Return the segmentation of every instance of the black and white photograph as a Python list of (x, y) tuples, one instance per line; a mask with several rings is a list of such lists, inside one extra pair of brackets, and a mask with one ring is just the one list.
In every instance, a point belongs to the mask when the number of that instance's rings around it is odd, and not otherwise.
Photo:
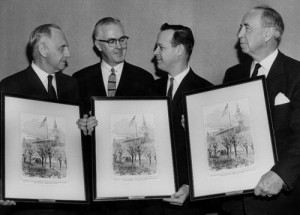
[[(300, 215), (300, 204), (295, 204), (300, 198), (300, 89), (300, 45), (299, 40), (300, 0), (71, 0), (0, 0), (0, 92), (50, 101), (54, 103), (80, 103), (81, 111), (63, 111), (56, 105), (51, 109), (42, 110), (37, 104), (28, 111), (18, 109), (16, 117), (11, 119), (8, 125), (3, 124), (0, 170), (0, 215), (50, 214), (85, 214), (138, 215), (142, 214), (239, 215), (249, 214)], [(78, 189), (69, 189), (80, 194), (78, 207), (67, 207), (73, 200), (53, 205), (49, 203), (49, 199), (58, 203), (57, 196), (69, 195), (78, 198), (62, 189), (57, 192), (44, 192), (38, 196), (30, 196), (10, 195), (13, 188), (24, 189), (28, 195), (39, 193), (30, 186), (68, 186), (76, 178), (89, 189), (85, 192), (80, 184)], [(243, 83), (264, 76), (265, 88), (250, 89)], [(167, 111), (164, 107), (156, 108), (158, 97), (168, 99)], [(95, 108), (92, 100), (96, 97), (107, 98), (104, 103)], [(153, 100), (150, 102), (131, 102), (111, 101), (124, 99)], [(16, 105), (11, 108), (0, 107), (1, 115), (5, 111), (15, 113)], [(38, 208), (42, 204), (30, 202), (48, 200), (41, 212)], [(198, 98), (190, 104), (184, 104), (187, 93), (189, 98)], [(7, 137), (13, 137), (19, 142), (8, 143)], [(82, 168), (89, 177), (83, 183)], [(81, 197), (86, 194), (86, 199), (81, 208)], [(11, 144), (17, 151), (9, 151)], [(3, 152), (15, 155), (9, 158)], [(26, 185), (21, 188), (17, 187), (21, 183)], [(9, 163), (15, 168), (5, 167)]]

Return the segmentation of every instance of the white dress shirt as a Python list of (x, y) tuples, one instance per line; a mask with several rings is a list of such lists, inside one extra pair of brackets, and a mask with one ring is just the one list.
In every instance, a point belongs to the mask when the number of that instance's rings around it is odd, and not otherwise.
[[(34, 65), (33, 61), (31, 65), (33, 69), (43, 84), (47, 92), (48, 92), (48, 76), (49, 74), (41, 69), (35, 64)], [(53, 86), (55, 90), (55, 91), (57, 95), (57, 87), (55, 73), (54, 74), (50, 74), (53, 76), (52, 83)]]
[(261, 75), (265, 75), (265, 77), (267, 77), (269, 73), (270, 69), (278, 54), (278, 49), (277, 49), (267, 57), (260, 62), (253, 61), (251, 67), (251, 74), (250, 76), (251, 78), (255, 65), (258, 63), (262, 66), (259, 68), (257, 76)]
[[(177, 90), (180, 85), (180, 84), (189, 71), (190, 70), (190, 66), (188, 66), (187, 69), (186, 69), (182, 72), (174, 77), (172, 78), (174, 78), (173, 85), (172, 98), (173, 98)], [(167, 87), (166, 96), (170, 85), (170, 78), (173, 76), (168, 75), (168, 80)]]

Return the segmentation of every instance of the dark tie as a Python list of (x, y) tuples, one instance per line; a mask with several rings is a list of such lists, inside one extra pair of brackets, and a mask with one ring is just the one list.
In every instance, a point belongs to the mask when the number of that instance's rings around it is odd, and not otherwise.
[(174, 79), (172, 76), (170, 79), (170, 83), (169, 88), (167, 92), (167, 96), (171, 98), (172, 100), (172, 96), (173, 88)]
[(57, 96), (54, 88), (52, 84), (53, 77), (52, 75), (48, 75), (48, 93), (50, 98), (56, 100), (57, 100)]
[(111, 74), (109, 75), (108, 84), (108, 97), (112, 97), (115, 96), (116, 90), (116, 78), (115, 69), (113, 68), (111, 68)]
[(258, 73), (258, 71), (261, 66), (258, 62), (257, 64), (256, 64), (251, 77), (252, 78), (256, 77)]

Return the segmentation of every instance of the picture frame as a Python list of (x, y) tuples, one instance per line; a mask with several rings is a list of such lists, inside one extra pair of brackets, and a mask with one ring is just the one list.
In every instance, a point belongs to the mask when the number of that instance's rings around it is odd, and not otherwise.
[(160, 199), (168, 197), (175, 193), (178, 186), (177, 182), (176, 167), (174, 162), (172, 126), (170, 119), (170, 102), (168, 98), (164, 97), (148, 98), (134, 97), (92, 97), (92, 113), (99, 122), (95, 130), (92, 147), (93, 154), (92, 158), (93, 162), (93, 201), (137, 200), (146, 199)]
[(2, 193), (3, 199), (13, 200), (16, 202), (28, 202), (51, 203), (85, 204), (89, 202), (89, 196), (84, 165), (83, 141), (80, 130), (77, 126), (76, 121), (80, 118), (82, 111), (82, 104), (74, 102), (49, 100), (3, 92), (1, 95), (1, 155), (2, 167), (1, 171), (2, 181)]
[(275, 142), (266, 88), (265, 78), (261, 76), (256, 78), (236, 82), (217, 86), (206, 89), (186, 93), (184, 96), (184, 105), (185, 123), (187, 134), (188, 148), (190, 190), (190, 197), (192, 201), (202, 199), (244, 194), (253, 192), (255, 187), (263, 174), (269, 171), (277, 159)]

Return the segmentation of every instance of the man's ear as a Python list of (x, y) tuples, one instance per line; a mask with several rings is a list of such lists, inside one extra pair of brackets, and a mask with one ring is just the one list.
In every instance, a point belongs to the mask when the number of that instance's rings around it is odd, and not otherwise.
[(99, 50), (100, 53), (102, 50), (100, 44), (100, 42), (99, 41), (95, 41), (94, 43), (95, 47)]
[(183, 55), (185, 50), (183, 44), (180, 44), (176, 46), (176, 50), (178, 55), (179, 56)]
[(46, 42), (41, 42), (39, 43), (37, 48), (39, 52), (42, 57), (46, 57), (48, 52), (48, 48), (46, 44), (44, 43)]
[(273, 36), (276, 36), (274, 35), (276, 31), (277, 32), (274, 27), (268, 27), (265, 32), (265, 42), (269, 41)]

